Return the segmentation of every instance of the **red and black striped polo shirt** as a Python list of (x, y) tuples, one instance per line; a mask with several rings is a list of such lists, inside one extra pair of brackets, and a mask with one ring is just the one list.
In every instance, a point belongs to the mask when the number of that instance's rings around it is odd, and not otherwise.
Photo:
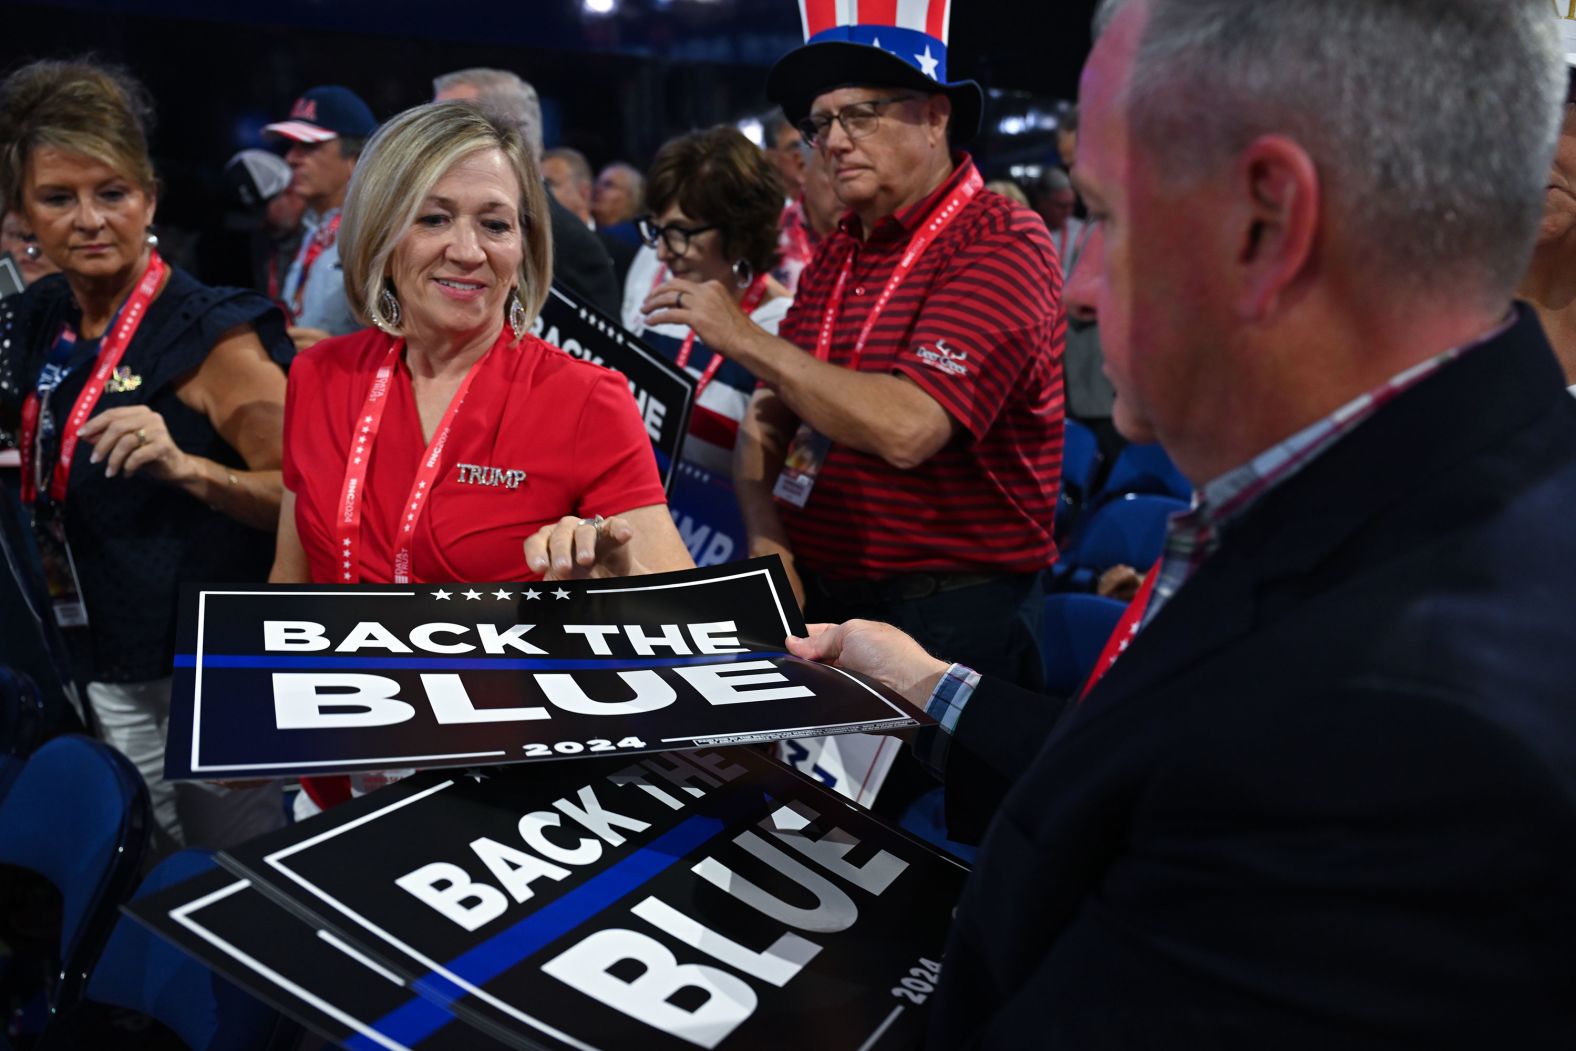
[[(994, 192), (981, 191), (931, 245), (880, 313), (859, 369), (903, 374), (936, 400), (961, 427), (954, 439), (924, 465), (900, 471), (877, 456), (834, 443), (804, 510), (778, 503), (797, 561), (810, 570), (837, 577), (875, 579), (916, 571), (1033, 572), (1050, 564), (1056, 553), (1052, 533), (1063, 442), (1062, 358), (1065, 334), (1060, 269), (1052, 242), (1039, 215)], [(879, 223), (868, 240), (860, 240), (858, 219), (848, 216), (803, 272), (781, 336), (812, 353), (829, 300), (847, 261), (853, 262), (831, 347), (830, 362), (847, 366), (860, 330), (916, 230), (974, 167), (965, 154), (952, 177), (927, 198)]]

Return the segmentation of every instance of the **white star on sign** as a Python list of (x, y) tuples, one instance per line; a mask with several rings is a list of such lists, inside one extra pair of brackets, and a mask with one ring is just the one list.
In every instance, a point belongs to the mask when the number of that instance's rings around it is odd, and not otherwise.
[(440, 600), (449, 600), (452, 594), (444, 589), (440, 589), (432, 593), (434, 598)]
[(539, 599), (541, 593), (533, 589), (529, 589), (523, 593), (527, 600), (534, 600)]
[(506, 600), (511, 597), (511, 593), (500, 588), (493, 593), (498, 600)]
[(479, 600), (480, 596), (480, 593), (473, 589), (462, 593), (467, 600)]
[(555, 599), (568, 599), (570, 596), (568, 592), (561, 588), (560, 588), (552, 592)]
[(928, 43), (923, 54), (915, 54), (915, 58), (920, 64), (925, 75), (933, 80), (937, 79), (937, 68), (940, 61), (931, 54), (931, 50)]

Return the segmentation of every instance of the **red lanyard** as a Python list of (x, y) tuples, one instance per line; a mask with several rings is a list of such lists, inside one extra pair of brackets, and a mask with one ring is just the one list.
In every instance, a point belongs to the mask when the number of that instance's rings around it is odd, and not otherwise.
[[(89, 420), (108, 382), (119, 365), (168, 269), (156, 250), (151, 250), (148, 265), (138, 285), (121, 309), (114, 325), (102, 340), (94, 369), (76, 400), (61, 435), (60, 449), (52, 475), (49, 491), (52, 500), (59, 505), (64, 501), (79, 430)], [(30, 467), (22, 472), (22, 495), (24, 502), (31, 504), (37, 500), (37, 484), (42, 475), (41, 451), (38, 447), (41, 404), (37, 391), (28, 395), (22, 411), (21, 446), (31, 458)]]
[[(372, 449), (378, 434), (404, 340), (396, 340), (376, 373), (353, 431), (354, 444), (347, 459), (337, 524), (343, 582), (356, 583), (361, 578), (360, 539), (366, 480)], [(491, 348), (471, 366), (450, 403), (424, 455), (404, 505), (393, 565), (393, 583), (411, 583), (411, 545), (414, 531), (441, 470), (443, 454), (457, 416), (471, 383), (488, 357), (509, 336), (506, 328)]]
[[(911, 237), (907, 249), (871, 310), (860, 331), (848, 368), (857, 372), (867, 342), (880, 315), (895, 292), (931, 244), (983, 187), (983, 180), (976, 167), (971, 169), (968, 175), (935, 211), (924, 227)], [(815, 356), (822, 361), (829, 360), (833, 335), (848, 281), (854, 265), (852, 253), (843, 267), (824, 314)]]
[(332, 219), (320, 224), (308, 243), (302, 263), (300, 276), (293, 295), (289, 319), (292, 324), (298, 319), (302, 309), (304, 293), (310, 273), (316, 261), (326, 249), (334, 243), (343, 213), (337, 213)]
[(1081, 703), (1097, 683), (1116, 662), (1140, 629), (1164, 560), (1163, 555), (1149, 571), (1139, 589), (1108, 639), (1093, 670), (1090, 674), (1076, 700)]
[[(746, 316), (752, 314), (766, 294), (767, 288), (767, 276), (763, 274), (757, 276), (741, 299), (740, 308)], [(695, 395), (697, 399), (713, 379), (725, 360), (721, 354), (714, 351), (712, 359), (698, 380)], [(677, 355), (675, 363), (679, 368), (687, 367), (697, 335), (692, 328), (685, 338)]]

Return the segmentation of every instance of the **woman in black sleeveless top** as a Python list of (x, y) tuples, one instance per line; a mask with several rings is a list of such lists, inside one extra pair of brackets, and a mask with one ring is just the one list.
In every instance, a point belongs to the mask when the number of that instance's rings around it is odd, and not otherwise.
[(88, 653), (92, 676), (86, 692), (104, 738), (129, 755), (149, 782), (165, 849), (185, 842), (216, 847), (276, 826), (281, 820), (277, 785), (241, 792), (184, 784), (178, 793), (161, 779), (178, 588), (182, 581), (262, 581), (269, 567), (279, 503), (284, 368), (293, 349), (277, 310), (254, 292), (209, 288), (161, 260), (149, 231), (157, 190), (145, 142), (146, 93), (124, 74), (85, 63), (36, 62), (11, 74), (0, 87), (0, 181), (5, 205), (21, 211), (43, 252), (62, 270), (0, 304), (0, 395), (22, 414), (23, 478), (58, 618)]

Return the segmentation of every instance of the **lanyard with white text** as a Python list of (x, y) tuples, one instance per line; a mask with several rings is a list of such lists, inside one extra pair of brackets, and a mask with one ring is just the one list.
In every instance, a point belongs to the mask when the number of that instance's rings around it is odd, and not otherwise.
[[(95, 367), (77, 398), (61, 434), (60, 448), (49, 487), (50, 498), (59, 505), (64, 501), (79, 430), (89, 420), (108, 382), (112, 378), (159, 288), (168, 268), (154, 249), (141, 279), (101, 342)], [(28, 395), (23, 410), (21, 448), (31, 459), (28, 469), (23, 471), (23, 500), (30, 504), (37, 500), (37, 484), (42, 482), (41, 450), (39, 445), (39, 419), (42, 408), (39, 392)]]
[[(361, 580), (360, 535), (368, 467), (404, 343), (397, 339), (377, 371), (355, 425), (354, 442), (347, 459), (337, 524), (342, 582), (353, 583)], [(401, 518), (393, 562), (393, 584), (410, 583), (412, 538), (416, 526), (441, 469), (443, 452), (472, 380), (497, 346), (497, 342), (470, 367), (449, 405), (424, 454), (411, 489), (400, 512)], [(507, 328), (499, 338), (500, 343), (508, 336)]]
[(305, 290), (312, 267), (325, 250), (335, 242), (342, 217), (342, 213), (334, 215), (332, 219), (319, 225), (312, 235), (305, 249), (299, 279), (294, 289), (288, 312), (290, 323), (294, 324), (302, 313)]
[[(746, 316), (751, 315), (765, 296), (767, 289), (767, 275), (758, 275), (740, 300), (740, 308)], [(697, 399), (713, 379), (725, 360), (723, 355), (713, 351), (712, 359), (699, 378), (695, 393)], [(685, 338), (678, 353), (675, 363), (680, 369), (687, 367), (697, 335), (692, 328)]]
[[(934, 212), (932, 216), (910, 240), (906, 250), (863, 324), (847, 368), (858, 371), (866, 344), (880, 315), (895, 292), (931, 244), (983, 187), (983, 180), (977, 169), (971, 168), (969, 174)], [(832, 341), (845, 291), (854, 263), (852, 253), (843, 267), (824, 314), (815, 356), (822, 361), (829, 361)]]

